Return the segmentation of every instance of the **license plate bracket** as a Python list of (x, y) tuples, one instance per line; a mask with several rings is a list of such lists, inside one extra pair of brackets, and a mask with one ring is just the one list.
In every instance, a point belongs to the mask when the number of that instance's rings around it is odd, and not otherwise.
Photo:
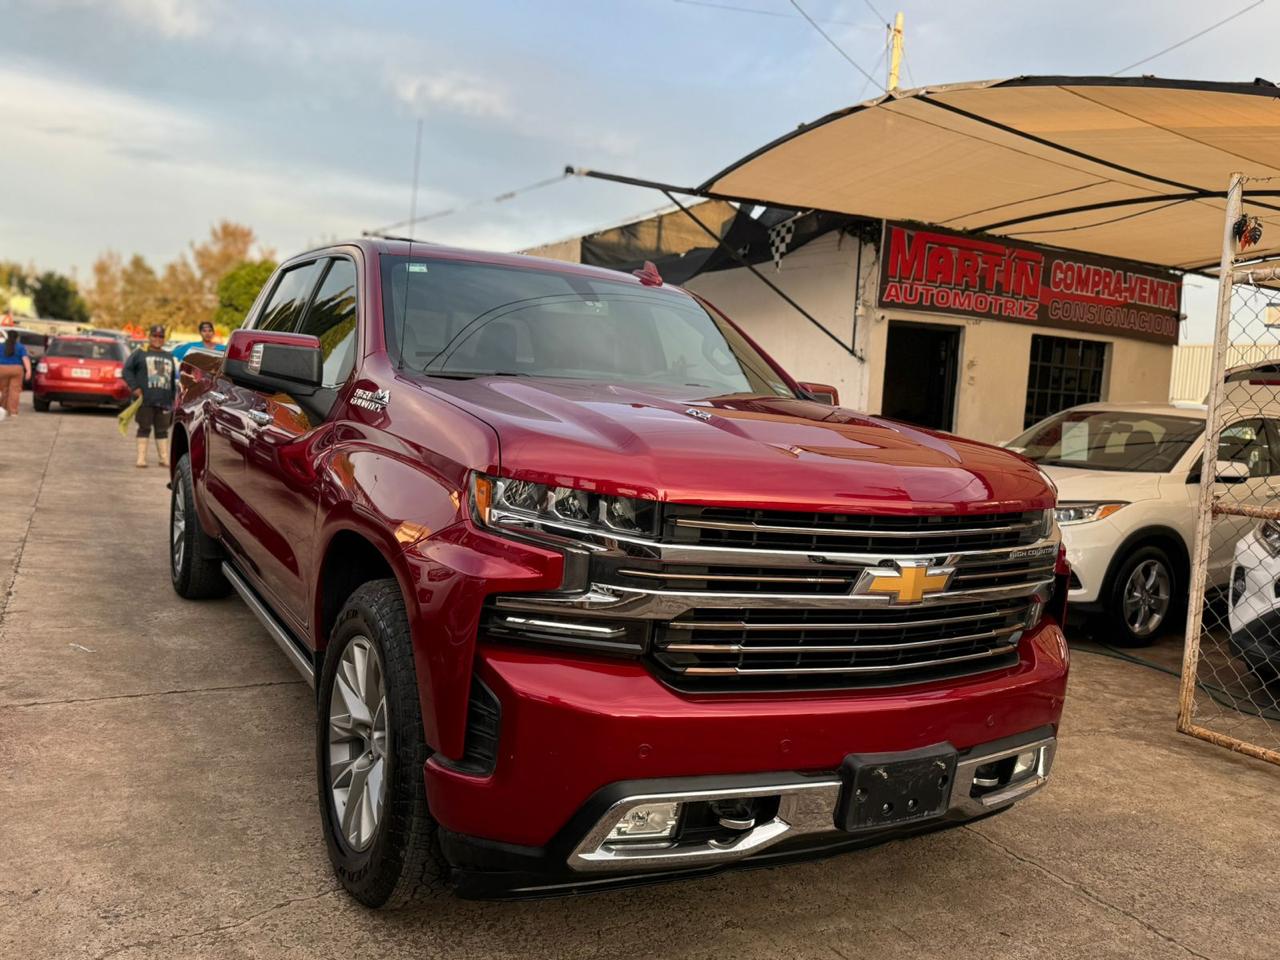
[(909, 751), (886, 753), (848, 755), (841, 766), (842, 790), (836, 813), (836, 825), (845, 831), (856, 832), (906, 825), (941, 816), (948, 806), (957, 763), (957, 751), (950, 743), (942, 743)]

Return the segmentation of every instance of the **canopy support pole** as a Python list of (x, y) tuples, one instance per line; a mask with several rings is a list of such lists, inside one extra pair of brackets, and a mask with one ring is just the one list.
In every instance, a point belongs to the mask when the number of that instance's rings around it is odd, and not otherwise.
[(703, 222), (688, 208), (676, 199), (672, 191), (663, 187), (658, 187), (665, 196), (739, 264), (747, 269), (794, 309), (847, 353), (864, 364), (866, 358), (851, 345), (847, 345), (759, 270), (725, 242), (720, 236)]

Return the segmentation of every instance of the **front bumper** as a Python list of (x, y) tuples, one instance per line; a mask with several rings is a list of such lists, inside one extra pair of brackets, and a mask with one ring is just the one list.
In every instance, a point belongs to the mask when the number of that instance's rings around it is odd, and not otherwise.
[(1280, 671), (1280, 558), (1273, 557), (1260, 540), (1258, 532), (1254, 530), (1238, 542), (1235, 549), (1229, 596), (1229, 610), (1230, 642), (1233, 653), (1245, 660), (1254, 669), (1269, 668), (1269, 672)]
[[(453, 860), (465, 878), (467, 871), (530, 873), (491, 851), (508, 851), (522, 863), (530, 850), (555, 852), (533, 856), (541, 882), (526, 878), (509, 886), (581, 885), (593, 871), (569, 870), (569, 857), (606, 812), (592, 809), (593, 798), (614, 784), (708, 777), (727, 778), (734, 788), (765, 777), (758, 787), (798, 782), (830, 801), (832, 776), (847, 755), (907, 751), (947, 741), (966, 756), (982, 745), (1034, 731), (1055, 731), (1061, 714), (1068, 667), (1068, 649), (1059, 625), (1049, 618), (1018, 641), (1018, 664), (1002, 670), (913, 686), (726, 696), (683, 693), (663, 684), (643, 662), (488, 641), (480, 646), (476, 673), (501, 706), (495, 765), (488, 775), (471, 772), (437, 754), (425, 766), (430, 806), (444, 831), (469, 851), (478, 845), (492, 852), (477, 862), (464, 850)], [(800, 847), (866, 845), (868, 836), (820, 836), (789, 829), (784, 836), (766, 837), (769, 856)], [(981, 815), (984, 808), (953, 804), (947, 818)], [(622, 874), (635, 871), (622, 863)]]
[(1061, 526), (1063, 543), (1073, 576), (1072, 586), (1068, 594), (1068, 604), (1073, 607), (1091, 607), (1101, 602), (1107, 574), (1117, 547), (1125, 539), (1125, 533), (1119, 529), (1110, 517), (1095, 521)]
[[(737, 867), (761, 866), (822, 856), (950, 827), (999, 812), (1046, 785), (1057, 743), (1050, 726), (972, 748), (960, 755), (944, 814), (894, 827), (847, 832), (838, 825), (841, 793), (846, 788), (838, 771), (677, 778), (616, 783), (597, 791), (548, 845), (538, 848), (502, 844), (444, 830), (442, 848), (452, 865), (455, 888), (460, 895), (477, 898), (519, 898), (553, 896), (695, 876)], [(677, 840), (662, 844), (609, 844), (605, 837), (624, 812), (642, 803), (675, 802), (687, 805), (756, 797), (776, 803), (774, 815), (726, 838)], [(1012, 783), (991, 783), (990, 772), (1003, 761), (1028, 754), (1036, 756), (1034, 767)]]

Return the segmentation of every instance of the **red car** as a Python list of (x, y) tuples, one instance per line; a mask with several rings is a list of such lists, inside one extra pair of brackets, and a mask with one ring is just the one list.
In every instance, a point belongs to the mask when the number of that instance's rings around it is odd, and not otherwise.
[(36, 411), (48, 411), (52, 402), (80, 405), (107, 405), (122, 409), (130, 403), (131, 393), (122, 376), (123, 363), (127, 358), (127, 347), (117, 338), (86, 336), (60, 336), (53, 339), (41, 359), (36, 363), (33, 382), (33, 406)]
[(363, 904), (392, 907), (445, 887), (476, 897), (560, 894), (826, 854), (947, 827), (1002, 810), (1047, 782), (1069, 669), (1062, 629), (1068, 571), (1053, 516), (1054, 488), (1031, 462), (998, 448), (830, 406), (831, 388), (798, 383), (713, 307), (646, 270), (635, 276), (571, 264), (370, 238), (305, 253), (282, 264), (221, 356), (195, 352), (182, 364), (173, 442), (170, 554), (174, 590), (189, 599), (237, 591), (316, 692), (317, 780), (325, 843), (340, 883)]

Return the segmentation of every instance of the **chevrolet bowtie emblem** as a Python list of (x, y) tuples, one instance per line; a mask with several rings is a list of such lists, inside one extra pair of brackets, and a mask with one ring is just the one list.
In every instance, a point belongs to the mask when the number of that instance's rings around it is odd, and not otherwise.
[(897, 563), (897, 568), (887, 567), (872, 568), (863, 572), (854, 589), (854, 594), (887, 594), (891, 596), (891, 602), (897, 604), (910, 604), (919, 603), (928, 595), (946, 591), (956, 568), (930, 566), (925, 563)]

